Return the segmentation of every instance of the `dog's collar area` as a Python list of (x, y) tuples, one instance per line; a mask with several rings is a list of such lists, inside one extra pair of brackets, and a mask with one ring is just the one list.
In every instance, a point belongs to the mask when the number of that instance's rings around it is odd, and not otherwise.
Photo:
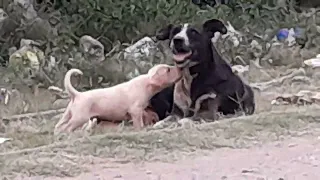
[(177, 67), (181, 69), (181, 70), (185, 68), (186, 68), (190, 61), (188, 58), (187, 60), (181, 61), (183, 62), (179, 61), (175, 61)]
[(181, 70), (183, 70), (185, 68), (190, 68), (199, 64), (199, 62), (192, 61), (191, 59), (186, 59), (185, 61), (181, 62), (179, 62), (175, 61), (176, 66)]

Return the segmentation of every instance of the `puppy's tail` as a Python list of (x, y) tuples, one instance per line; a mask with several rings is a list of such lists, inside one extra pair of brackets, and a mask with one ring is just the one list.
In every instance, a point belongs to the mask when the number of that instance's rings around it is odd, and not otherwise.
[(64, 85), (65, 89), (69, 96), (74, 97), (81, 93), (79, 92), (72, 86), (71, 82), (71, 78), (72, 74), (84, 75), (83, 74), (83, 72), (81, 70), (77, 69), (70, 69), (66, 74), (64, 80)]

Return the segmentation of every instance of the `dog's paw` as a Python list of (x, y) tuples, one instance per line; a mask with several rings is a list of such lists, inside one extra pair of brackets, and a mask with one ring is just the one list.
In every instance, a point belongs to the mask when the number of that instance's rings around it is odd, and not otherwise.
[(91, 119), (86, 123), (83, 125), (81, 129), (87, 131), (89, 131), (93, 129), (97, 124), (98, 119), (97, 118), (93, 118)]

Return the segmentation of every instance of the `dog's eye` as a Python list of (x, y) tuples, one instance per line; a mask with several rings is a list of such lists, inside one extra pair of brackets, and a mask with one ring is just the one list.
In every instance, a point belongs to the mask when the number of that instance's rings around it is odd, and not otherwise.
[(169, 73), (170, 72), (170, 68), (167, 68), (167, 72)]
[(196, 30), (192, 29), (191, 28), (191, 32), (193, 35), (197, 35), (198, 33)]

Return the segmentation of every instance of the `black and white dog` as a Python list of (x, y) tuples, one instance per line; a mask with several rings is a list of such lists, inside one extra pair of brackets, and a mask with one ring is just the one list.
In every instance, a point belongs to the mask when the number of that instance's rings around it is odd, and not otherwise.
[[(183, 115), (186, 117), (190, 117), (194, 115), (190, 110), (194, 109), (200, 97), (202, 103), (201, 108), (206, 108), (210, 115), (211, 116), (206, 118), (216, 119), (216, 113), (219, 112), (225, 115), (229, 114), (233, 114), (238, 111), (242, 111), (247, 115), (253, 114), (255, 110), (254, 94), (250, 86), (244, 83), (237, 75), (233, 73), (230, 66), (219, 54), (212, 43), (211, 39), (214, 37), (215, 32), (226, 33), (227, 29), (221, 21), (214, 19), (212, 19), (205, 22), (202, 26), (202, 30), (198, 30), (198, 29), (189, 24), (177, 25), (170, 24), (159, 31), (156, 37), (159, 40), (169, 40), (169, 45), (172, 51), (175, 64), (185, 70), (186, 68), (191, 76), (193, 76), (189, 92), (189, 96), (191, 103), (187, 114)], [(163, 119), (173, 108), (175, 103), (173, 101), (175, 87), (169, 87), (159, 93), (151, 99), (151, 105), (158, 114), (160, 119)], [(215, 98), (211, 98), (210, 94), (216, 94)], [(202, 99), (207, 95), (208, 99)]]

